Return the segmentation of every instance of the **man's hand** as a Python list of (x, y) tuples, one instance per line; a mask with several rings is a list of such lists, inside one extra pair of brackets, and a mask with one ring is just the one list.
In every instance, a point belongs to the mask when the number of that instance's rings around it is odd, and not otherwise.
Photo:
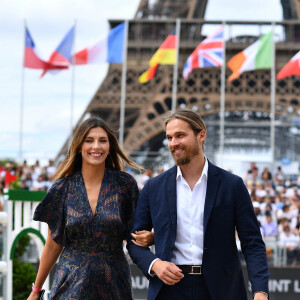
[(268, 300), (268, 296), (265, 294), (261, 292), (257, 292), (256, 294), (255, 292), (254, 300)]
[(179, 282), (184, 276), (181, 271), (174, 263), (168, 262), (166, 261), (158, 260), (156, 261), (155, 261), (151, 269), (165, 284), (170, 285), (174, 285), (174, 284)]
[(148, 247), (154, 244), (154, 233), (150, 231), (143, 230), (141, 231), (136, 231), (135, 233), (131, 233), (135, 240), (132, 240), (132, 241), (135, 245), (144, 247)]

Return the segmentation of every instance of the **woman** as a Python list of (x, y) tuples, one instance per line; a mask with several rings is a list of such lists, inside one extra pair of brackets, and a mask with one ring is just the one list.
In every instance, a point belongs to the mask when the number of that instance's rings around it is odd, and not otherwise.
[(139, 169), (141, 168), (131, 161), (121, 149), (115, 136), (102, 119), (93, 117), (83, 122), (75, 133), (71, 146), (66, 157), (57, 170), (54, 183), (43, 200), (38, 206), (34, 214), (34, 220), (46, 222), (49, 227), (47, 240), (43, 251), (37, 276), (28, 300), (39, 299), (40, 289), (60, 254), (60, 259), (58, 264), (50, 294), (50, 299), (71, 299), (76, 300), (111, 299), (119, 299), (123, 300), (132, 299), (131, 283), (129, 267), (122, 248), (122, 241), (127, 239), (129, 235), (133, 214), (138, 197), (138, 190), (136, 182), (132, 176), (122, 171), (126, 163), (132, 167)]
[(263, 181), (267, 182), (272, 180), (272, 175), (268, 168), (266, 167), (265, 167), (262, 173), (261, 178)]

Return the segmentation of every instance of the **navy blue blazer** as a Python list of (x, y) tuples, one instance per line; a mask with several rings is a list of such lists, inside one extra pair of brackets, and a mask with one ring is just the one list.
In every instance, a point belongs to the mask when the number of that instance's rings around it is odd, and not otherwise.
[[(212, 300), (246, 300), (247, 296), (235, 238), (235, 230), (237, 230), (246, 262), (253, 293), (257, 291), (264, 291), (268, 293), (268, 270), (265, 245), (262, 239), (257, 219), (255, 215), (249, 194), (241, 178), (213, 165), (209, 161), (207, 188), (204, 211), (204, 219), (203, 272)], [(147, 181), (140, 195), (134, 217), (132, 232), (139, 230), (150, 230), (154, 227), (155, 255), (148, 248), (136, 246), (128, 240), (127, 247), (133, 262), (137, 264), (150, 281), (147, 300), (152, 300), (156, 298), (163, 283), (157, 276), (149, 277), (148, 270), (151, 263), (156, 257), (166, 261), (171, 261), (176, 237), (177, 218), (176, 199), (176, 183), (177, 167), (175, 166), (162, 174)]]

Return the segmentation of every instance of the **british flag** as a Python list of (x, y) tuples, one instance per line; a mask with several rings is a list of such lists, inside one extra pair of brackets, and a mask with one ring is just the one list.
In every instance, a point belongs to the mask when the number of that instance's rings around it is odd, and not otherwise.
[(223, 59), (224, 51), (223, 47), (224, 43), (223, 37), (224, 33), (224, 27), (223, 25), (217, 29), (213, 34), (202, 41), (188, 58), (186, 62), (183, 67), (183, 77), (187, 80), (188, 76), (192, 71), (195, 68), (214, 67), (218, 67), (222, 65), (224, 58)]

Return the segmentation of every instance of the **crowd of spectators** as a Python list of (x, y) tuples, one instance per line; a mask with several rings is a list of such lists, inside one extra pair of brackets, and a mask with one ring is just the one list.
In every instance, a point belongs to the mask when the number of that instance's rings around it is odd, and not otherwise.
[(251, 163), (250, 168), (246, 173), (244, 180), (252, 200), (253, 205), (261, 230), (262, 235), (266, 241), (273, 237), (276, 241), (279, 248), (286, 249), (288, 265), (300, 265), (300, 174), (292, 176), (286, 176), (283, 172), (281, 167), (279, 166), (273, 175), (268, 168), (264, 168), (261, 173), (255, 163)]
[[(36, 161), (35, 164), (29, 166), (26, 160), (20, 165), (19, 165), (11, 161), (6, 163), (2, 167), (2, 171), (0, 171), (0, 188), (2, 191), (5, 186), (5, 177), (7, 171), (18, 178), (17, 184), (19, 188), (26, 190), (35, 191), (47, 191), (51, 185), (56, 171), (53, 160), (49, 160), (48, 165), (43, 167), (41, 166), (39, 160)], [(16, 184), (13, 182), (6, 186), (8, 188)]]
[[(275, 238), (278, 246), (287, 250), (287, 264), (292, 265), (300, 265), (300, 174), (292, 176), (286, 176), (279, 166), (273, 174), (267, 167), (260, 171), (254, 162), (252, 162), (244, 177), (244, 181), (250, 195), (254, 209), (256, 215), (260, 226), (262, 235), (266, 240), (271, 237)], [(41, 167), (38, 159), (34, 164), (29, 166), (25, 160), (20, 166), (12, 162), (6, 162), (2, 167), (2, 171), (0, 171), (0, 199), (5, 183), (5, 175), (7, 171), (18, 178), (18, 188), (34, 191), (47, 191), (52, 184), (56, 169), (52, 160), (49, 161), (47, 166)], [(140, 176), (139, 187), (141, 189), (147, 180), (152, 177), (157, 175), (163, 171), (161, 167), (155, 172), (149, 168)], [(13, 184), (12, 182), (8, 187)]]

